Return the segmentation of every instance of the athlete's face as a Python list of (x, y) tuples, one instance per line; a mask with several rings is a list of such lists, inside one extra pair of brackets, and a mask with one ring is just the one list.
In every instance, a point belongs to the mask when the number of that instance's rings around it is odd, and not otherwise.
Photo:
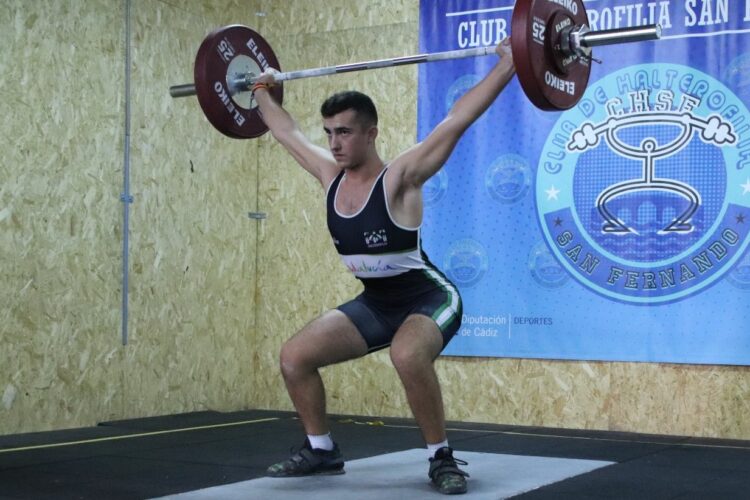
[(373, 126), (368, 127), (358, 120), (355, 110), (348, 109), (331, 117), (323, 119), (324, 130), (328, 138), (329, 148), (339, 166), (343, 168), (352, 168), (362, 164), (365, 160), (377, 134), (377, 128)]

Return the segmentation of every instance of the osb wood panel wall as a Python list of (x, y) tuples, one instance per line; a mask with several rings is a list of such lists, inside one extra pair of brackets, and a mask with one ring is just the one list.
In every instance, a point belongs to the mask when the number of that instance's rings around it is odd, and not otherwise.
[(122, 190), (124, 138), (125, 2), (116, 0), (77, 2), (23, 2), (19, 0), (0, 4), (0, 73), (3, 83), (0, 183), (0, 346), (0, 434), (91, 425), (104, 420), (210, 409), (222, 410), (249, 407), (246, 381), (252, 377), (251, 350), (254, 325), (257, 222), (246, 216), (257, 208), (257, 143), (231, 140), (215, 132), (204, 118), (195, 99), (171, 100), (168, 85), (192, 81), (193, 57), (203, 36), (215, 27), (233, 22), (251, 23), (256, 11), (247, 2), (211, 1), (180, 3), (145, 0), (132, 0), (131, 166), (130, 325), (129, 345), (122, 347), (120, 324), (122, 249)]
[[(121, 378), (118, 351), (119, 289), (118, 269), (120, 241), (119, 206), (123, 133), (121, 80), (123, 63), (122, 30), (110, 31), (112, 26), (122, 26), (122, 8), (111, 2), (91, 2), (84, 11), (69, 2), (52, 3), (12, 1), (0, 4), (0, 72), (3, 88), (0, 175), (0, 246), (1, 264), (0, 309), (0, 433), (73, 426), (97, 413), (108, 414), (118, 391), (111, 383)], [(97, 36), (84, 36), (93, 29)]]
[(132, 150), (134, 203), (132, 221), (131, 343), (123, 352), (125, 396), (123, 412), (127, 415), (149, 415), (209, 409), (222, 410), (248, 407), (247, 382), (252, 376), (251, 352), (255, 313), (256, 236), (258, 223), (247, 216), (257, 208), (257, 142), (230, 139), (211, 128), (194, 97), (175, 100), (168, 95), (169, 85), (192, 82), (193, 61), (202, 38), (217, 26), (233, 23), (251, 24), (256, 12), (248, 2), (209, 1), (181, 3), (145, 1), (134, 1), (133, 108)]
[[(437, 361), (449, 420), (688, 435), (750, 438), (750, 372), (744, 367), (699, 366), (634, 363), (575, 362), (445, 357)], [(339, 263), (325, 226), (324, 190), (268, 137), (260, 139), (260, 204), (270, 217), (261, 226), (258, 284), (258, 328), (252, 357), (258, 366), (252, 386), (254, 407), (292, 410), (277, 368), (280, 344), (309, 320), (359, 292), (360, 288)], [(297, 0), (280, 3), (269, 0), (260, 3), (259, 31), (272, 43), (284, 69), (297, 69), (411, 54), (418, 52), (418, 0), (364, 1)], [(362, 72), (286, 83), (285, 106), (299, 120), (304, 131), (320, 145), (325, 145), (317, 109), (322, 100), (335, 91), (351, 88), (370, 94), (378, 107), (381, 118), (380, 153), (385, 160), (414, 143), (416, 127), (416, 70), (415, 66)], [(361, 360), (325, 369), (329, 412), (363, 415), (410, 416), (403, 390), (385, 351)]]

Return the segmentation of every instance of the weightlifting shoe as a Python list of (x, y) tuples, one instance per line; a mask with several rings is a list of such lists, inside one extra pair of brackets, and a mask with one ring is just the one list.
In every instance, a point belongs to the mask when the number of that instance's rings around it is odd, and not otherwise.
[(462, 494), (467, 492), (467, 483), (466, 478), (469, 474), (459, 469), (457, 465), (467, 465), (467, 462), (454, 458), (452, 449), (448, 447), (444, 447), (437, 450), (434, 457), (429, 459), (430, 463), (429, 476), (433, 484), (441, 494)]
[(313, 449), (310, 445), (309, 440), (306, 438), (304, 443), (296, 452), (292, 448), (292, 456), (287, 460), (271, 465), (266, 472), (266, 476), (271, 477), (292, 477), (316, 475), (329, 475), (344, 474), (344, 460), (337, 444), (334, 443), (334, 449), (329, 451), (320, 449)]

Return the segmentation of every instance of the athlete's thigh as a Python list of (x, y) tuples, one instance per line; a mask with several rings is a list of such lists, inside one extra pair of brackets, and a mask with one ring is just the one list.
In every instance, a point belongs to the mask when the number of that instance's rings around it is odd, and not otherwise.
[(350, 319), (339, 310), (330, 310), (306, 325), (285, 344), (284, 348), (288, 354), (292, 353), (305, 359), (320, 367), (364, 356), (367, 352), (367, 346), (364, 339)]
[(391, 344), (391, 353), (392, 357), (421, 358), (432, 361), (439, 355), (443, 348), (443, 335), (436, 323), (433, 319), (422, 314), (413, 314), (408, 316), (396, 333)]

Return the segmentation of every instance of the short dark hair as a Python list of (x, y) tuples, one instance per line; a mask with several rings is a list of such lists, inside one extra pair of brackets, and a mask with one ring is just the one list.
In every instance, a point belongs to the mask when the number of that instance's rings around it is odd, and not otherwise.
[(325, 118), (329, 118), (337, 114), (350, 109), (355, 111), (361, 124), (365, 126), (377, 126), (378, 122), (378, 117), (376, 108), (370, 97), (358, 91), (343, 91), (335, 94), (328, 98), (321, 106), (321, 115)]

